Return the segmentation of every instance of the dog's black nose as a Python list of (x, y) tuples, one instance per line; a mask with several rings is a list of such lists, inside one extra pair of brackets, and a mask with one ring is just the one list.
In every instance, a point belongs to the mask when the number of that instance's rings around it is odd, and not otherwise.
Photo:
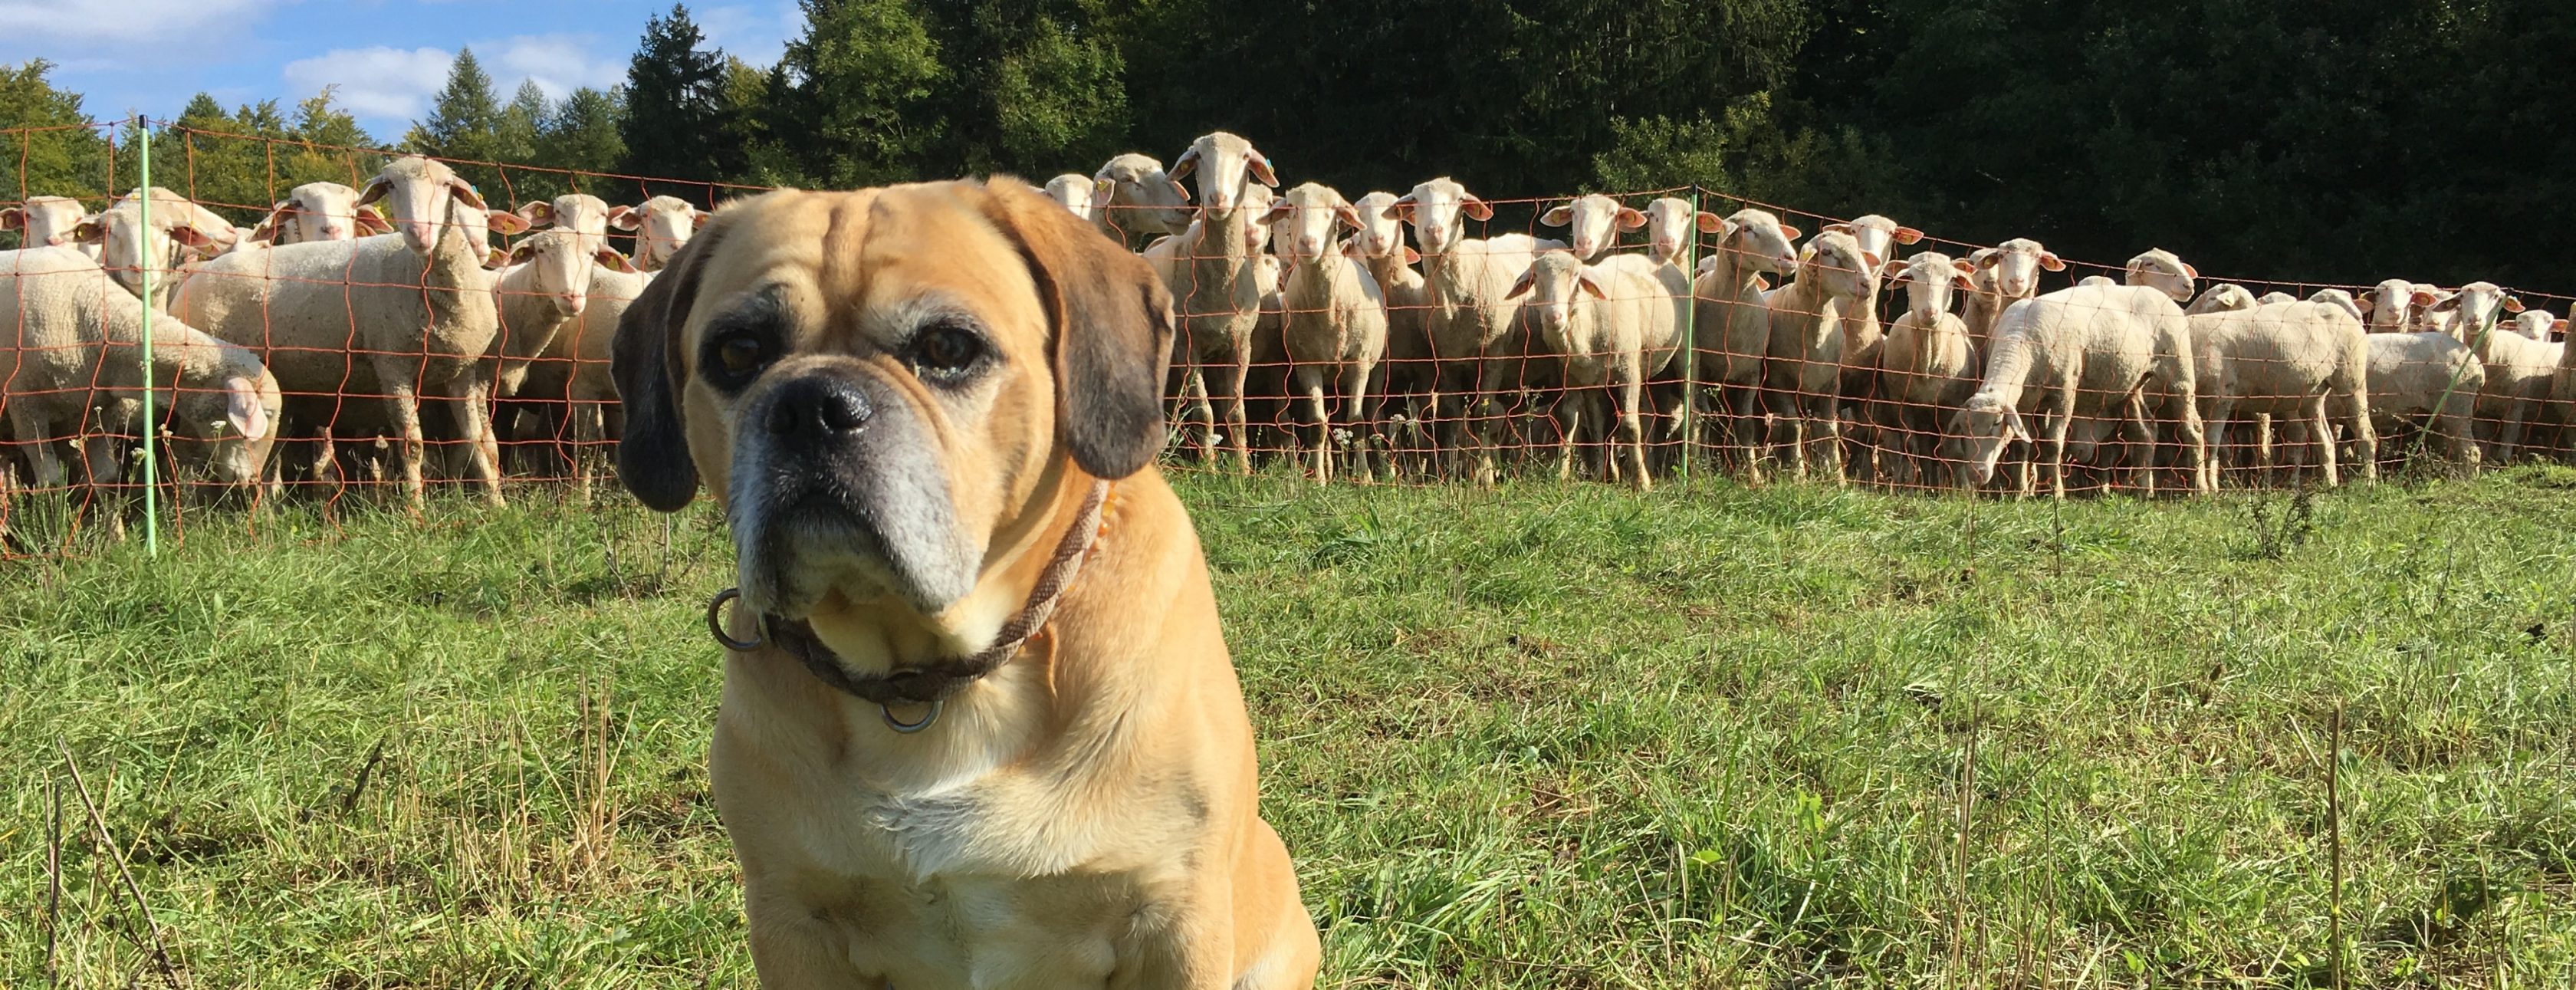
[(812, 442), (832, 439), (854, 432), (864, 425), (873, 414), (872, 406), (864, 394), (850, 383), (828, 378), (810, 377), (790, 381), (781, 386), (770, 407), (765, 426), (768, 433), (783, 440)]

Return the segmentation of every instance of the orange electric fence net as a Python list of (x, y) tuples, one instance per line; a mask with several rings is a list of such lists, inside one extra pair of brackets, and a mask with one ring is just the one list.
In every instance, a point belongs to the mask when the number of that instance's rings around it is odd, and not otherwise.
[[(1250, 185), (1233, 211), (1202, 211), (1159, 173), (1161, 206), (1073, 180), (1059, 198), (1152, 262), (1176, 300), (1167, 466), (1207, 471), (1295, 471), (1321, 481), (1411, 485), (1557, 476), (1639, 486), (1693, 476), (1784, 477), (1919, 491), (2192, 493), (2567, 456), (2576, 445), (2576, 367), (2562, 342), (2564, 300), (2472, 286), (2357, 286), (2209, 279), (2168, 257), (2110, 266), (2061, 261), (2033, 241), (1984, 247), (1930, 237), (1881, 218), (1835, 219), (1697, 189), (1487, 201), (1447, 186), (1345, 199), (1327, 190)], [(146, 381), (161, 521), (175, 537), (206, 512), (249, 515), (263, 504), (418, 506), (424, 498), (603, 498), (622, 419), (607, 359), (619, 315), (713, 205), (756, 188), (470, 161), (402, 162), (385, 152), (171, 128), (160, 131), (148, 224), (115, 141), (89, 179), (54, 190), (28, 178), (42, 130), (0, 132), (21, 153), (1, 232), (0, 331), (0, 556), (45, 556), (118, 535), (142, 504)], [(147, 309), (155, 332), (148, 380), (140, 347)]]

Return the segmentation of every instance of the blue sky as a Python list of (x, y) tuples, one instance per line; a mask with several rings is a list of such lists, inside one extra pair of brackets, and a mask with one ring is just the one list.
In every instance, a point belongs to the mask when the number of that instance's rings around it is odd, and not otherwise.
[[(228, 107), (277, 97), (285, 106), (335, 84), (341, 101), (379, 141), (397, 141), (444, 80), (455, 51), (470, 46), (505, 99), (527, 78), (556, 98), (579, 86), (605, 87), (621, 81), (648, 16), (670, 9), (665, 0), (0, 0), (0, 65), (40, 58), (56, 63), (53, 83), (84, 94), (86, 111), (101, 120), (139, 112), (156, 117), (174, 116), (197, 91), (209, 92)], [(712, 43), (759, 65), (774, 63), (786, 40), (801, 31), (802, 14), (794, 0), (713, 0), (689, 9)]]

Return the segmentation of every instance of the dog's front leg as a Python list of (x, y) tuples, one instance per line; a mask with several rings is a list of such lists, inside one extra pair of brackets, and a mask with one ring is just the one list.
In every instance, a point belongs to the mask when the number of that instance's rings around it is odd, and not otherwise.
[(1136, 955), (1131, 964), (1121, 965), (1108, 984), (1113, 990), (1228, 990), (1234, 985), (1234, 937), (1230, 899), (1223, 883), (1200, 882), (1192, 885), (1184, 898), (1147, 905), (1134, 915)]

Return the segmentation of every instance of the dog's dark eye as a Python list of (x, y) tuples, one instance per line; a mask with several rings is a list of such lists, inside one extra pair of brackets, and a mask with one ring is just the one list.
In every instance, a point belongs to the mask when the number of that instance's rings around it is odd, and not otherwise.
[(709, 341), (702, 367), (707, 378), (719, 387), (733, 389), (747, 384), (771, 361), (771, 349), (765, 340), (755, 334), (737, 332), (717, 336)]
[(961, 380), (979, 364), (986, 355), (986, 347), (981, 337), (973, 331), (956, 325), (942, 324), (925, 328), (915, 335), (908, 348), (908, 357), (917, 374), (927, 380), (942, 383), (954, 383)]

